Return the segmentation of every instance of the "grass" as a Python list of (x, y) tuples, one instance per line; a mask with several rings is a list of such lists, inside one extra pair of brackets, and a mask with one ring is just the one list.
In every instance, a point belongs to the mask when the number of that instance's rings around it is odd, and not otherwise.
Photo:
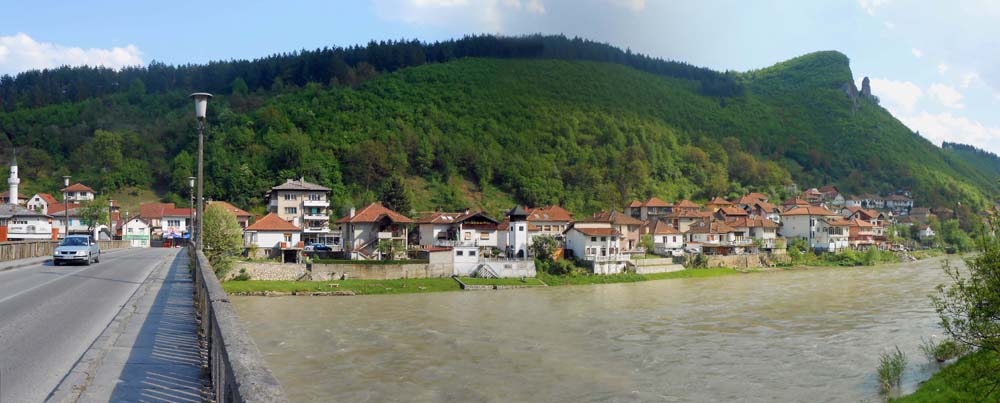
[(961, 358), (955, 363), (944, 368), (920, 386), (916, 392), (891, 401), (898, 403), (964, 402), (995, 401), (1000, 397), (1000, 389), (987, 396), (996, 379), (983, 379), (977, 378), (976, 373), (984, 373), (982, 367), (991, 366), (995, 368), (999, 357), (994, 353), (980, 351)]
[(538, 273), (538, 277), (550, 286), (600, 284), (636, 282), (682, 278), (704, 278), (735, 274), (740, 274), (737, 270), (730, 268), (709, 268), (705, 269), (687, 269), (679, 271), (665, 273), (643, 274), (626, 273), (611, 275), (603, 275), (583, 274), (577, 273), (564, 276), (558, 276), (545, 273)]
[(466, 284), (471, 285), (519, 285), (538, 286), (545, 285), (538, 278), (526, 278), (523, 280), (516, 278), (495, 278), (491, 279), (487, 278), (461, 277), (460, 280)]
[(396, 294), (436, 292), (461, 290), (459, 284), (451, 278), (425, 278), (421, 279), (371, 280), (303, 281), (272, 281), (262, 280), (240, 281), (230, 281), (222, 283), (224, 290), (230, 294), (238, 294), (270, 292), (302, 293), (313, 292), (325, 292), (350, 291), (357, 295)]
[(357, 260), (335, 259), (313, 259), (312, 264), (349, 264), (372, 265), (384, 265), (407, 264), (427, 264), (428, 260), (419, 260), (415, 259), (409, 260)]
[(879, 385), (884, 393), (890, 393), (893, 389), (898, 389), (901, 383), (903, 373), (908, 362), (907, 356), (896, 346), (894, 352), (883, 352), (880, 356), (880, 363), (877, 370), (879, 381)]

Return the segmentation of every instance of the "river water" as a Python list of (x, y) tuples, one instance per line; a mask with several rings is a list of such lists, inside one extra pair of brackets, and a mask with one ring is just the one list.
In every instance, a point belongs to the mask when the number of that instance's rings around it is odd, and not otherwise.
[(434, 401), (463, 402), (705, 402), (728, 401), (835, 402), (879, 401), (875, 372), (879, 354), (897, 345), (911, 358), (903, 386), (908, 392), (933, 372), (918, 348), (921, 337), (941, 334), (928, 298), (937, 284), (947, 281), (938, 258), (920, 262), (876, 267), (799, 270), (708, 278), (519, 290), (349, 297), (233, 297), (233, 302), (274, 373), (294, 402)]

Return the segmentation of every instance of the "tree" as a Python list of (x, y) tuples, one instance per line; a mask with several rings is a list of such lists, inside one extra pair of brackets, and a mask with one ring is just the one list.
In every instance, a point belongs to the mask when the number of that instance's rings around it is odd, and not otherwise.
[(80, 217), (82, 223), (88, 226), (88, 232), (93, 233), (94, 229), (104, 223), (108, 222), (108, 203), (106, 198), (100, 197), (91, 201), (84, 203), (79, 213)]
[(552, 235), (538, 235), (532, 238), (532, 242), (529, 247), (530, 251), (535, 258), (540, 260), (547, 261), (553, 260), (555, 252), (559, 245), (559, 242)]
[(242, 231), (234, 214), (217, 204), (213, 204), (206, 208), (203, 225), (203, 241), (205, 254), (213, 266), (220, 265), (215, 268), (217, 272), (224, 267), (223, 260), (227, 257), (239, 254), (242, 248)]
[(380, 194), (381, 201), (385, 207), (404, 214), (408, 214), (412, 208), (412, 195), (405, 182), (401, 176), (394, 175), (383, 184), (383, 188)]
[[(1000, 388), (1000, 379), (994, 375), (1000, 371), (1000, 291), (1000, 239), (994, 236), (982, 237), (978, 245), (982, 252), (978, 256), (966, 260), (968, 271), (950, 265), (946, 260), (944, 269), (953, 282), (949, 286), (939, 285), (937, 289), (938, 293), (932, 296), (932, 302), (940, 318), (940, 324), (947, 334), (956, 341), (972, 348), (981, 359), (975, 360), (971, 368), (974, 374), (972, 381), (983, 384), (977, 389), (987, 392), (982, 401), (993, 400), (988, 398)], [(995, 222), (991, 224), (994, 228), (999, 223)]]

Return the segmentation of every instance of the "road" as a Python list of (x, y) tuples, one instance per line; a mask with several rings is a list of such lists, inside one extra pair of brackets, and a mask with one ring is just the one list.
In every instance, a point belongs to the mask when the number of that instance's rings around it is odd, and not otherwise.
[(159, 264), (168, 264), (182, 249), (149, 248), (114, 251), (102, 255), (100, 263), (89, 266), (54, 266), (49, 262), (0, 273), (0, 402), (41, 402), (53, 390), (92, 343), (108, 325), (140, 285)]

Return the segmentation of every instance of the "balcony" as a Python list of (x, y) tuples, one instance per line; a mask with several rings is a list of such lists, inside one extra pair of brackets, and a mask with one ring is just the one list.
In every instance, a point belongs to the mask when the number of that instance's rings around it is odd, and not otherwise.
[(329, 233), (330, 231), (329, 227), (304, 227), (303, 230), (304, 233)]
[(325, 214), (308, 214), (308, 213), (303, 215), (303, 219), (309, 221), (329, 221), (329, 216)]
[(323, 208), (329, 207), (329, 201), (327, 200), (304, 200), (303, 202), (303, 206), (306, 207), (325, 207)]
[(390, 232), (392, 231), (383, 231), (377, 233), (377, 239), (401, 239), (405, 237), (405, 233), (402, 231)]
[(600, 262), (622, 262), (630, 260), (628, 256), (623, 254), (614, 254), (610, 255), (603, 256), (593, 255), (587, 255), (583, 257), (583, 260), (589, 261)]
[(29, 225), (25, 225), (12, 225), (8, 226), (8, 234), (40, 234), (51, 235), (51, 228), (41, 226)]

